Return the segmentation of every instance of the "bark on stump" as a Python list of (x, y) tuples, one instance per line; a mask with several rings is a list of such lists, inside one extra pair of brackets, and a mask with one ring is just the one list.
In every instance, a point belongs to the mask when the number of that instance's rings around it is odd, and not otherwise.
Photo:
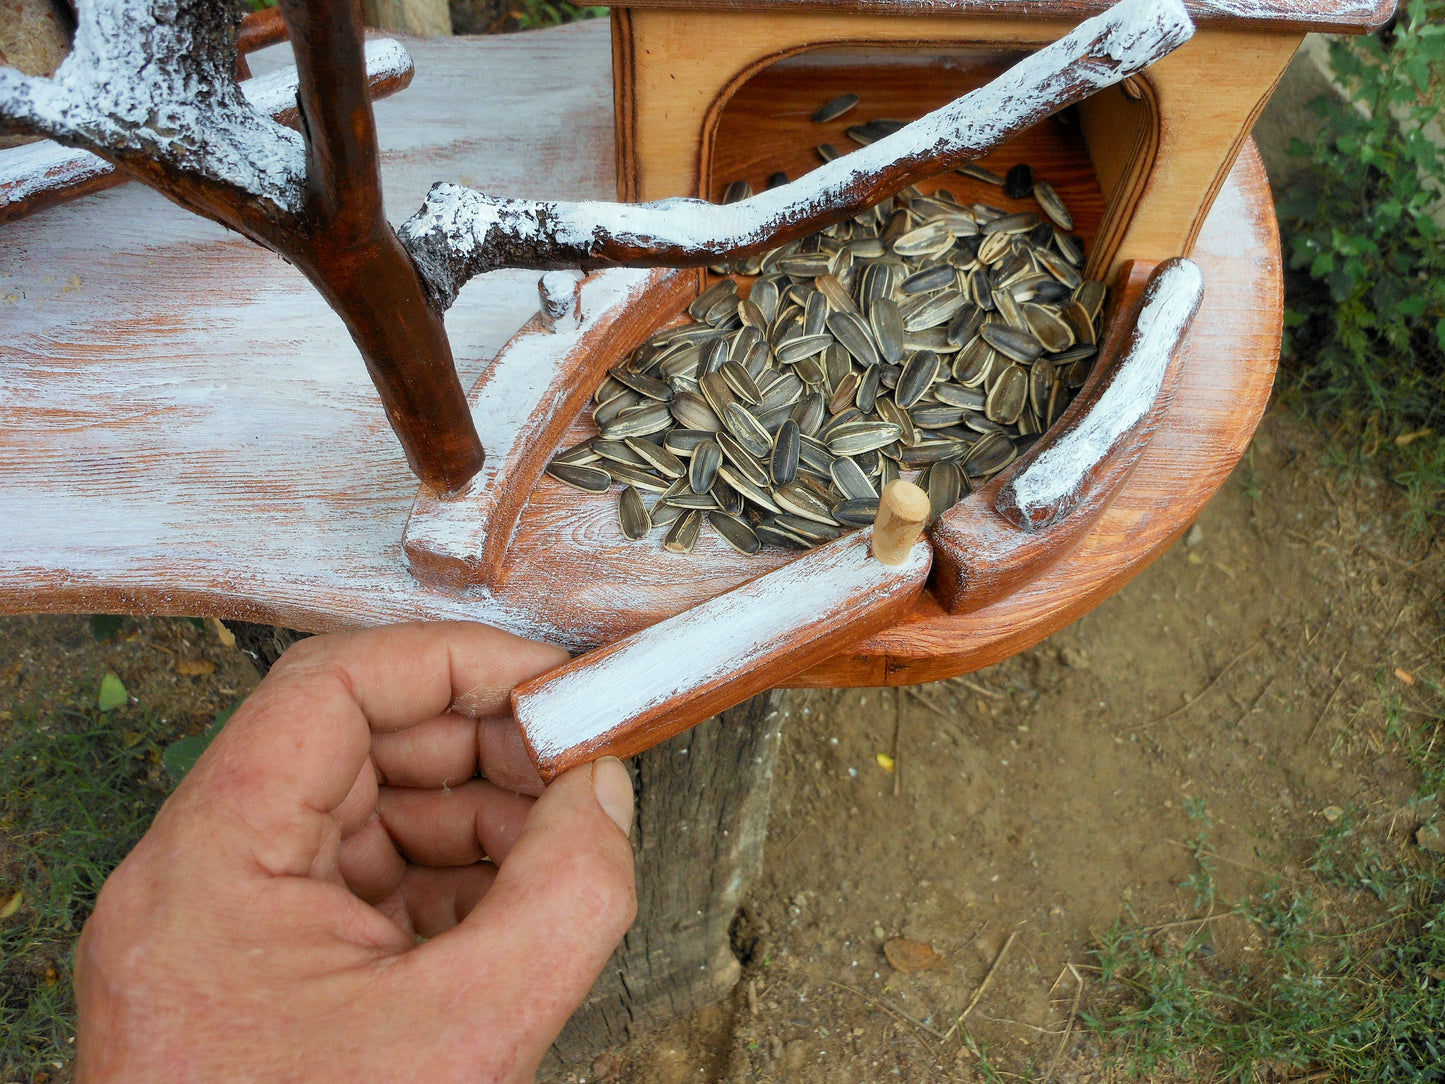
[[(779, 748), (781, 713), (776, 710), (777, 690), (758, 695), (627, 762), (636, 788), (637, 810), (633, 838), (638, 894), (638, 917), (585, 1001), (570, 1020), (541, 1067), (543, 1075), (588, 1063), (602, 1052), (625, 1043), (640, 1030), (706, 1006), (725, 996), (737, 983), (742, 967), (733, 949), (733, 926), (740, 908), (761, 871), (773, 774)], [(285, 649), (306, 634), (266, 625), (227, 621), (239, 644), (264, 675)]]

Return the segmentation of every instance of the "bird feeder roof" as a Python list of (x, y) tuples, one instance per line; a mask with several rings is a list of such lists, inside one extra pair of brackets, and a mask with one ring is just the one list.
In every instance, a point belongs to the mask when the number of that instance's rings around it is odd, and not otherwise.
[[(693, 9), (704, 11), (768, 12), (891, 15), (948, 15), (1076, 21), (1099, 14), (1111, 6), (1111, 0), (631, 0), (616, 6), (635, 8)], [(1362, 33), (1381, 27), (1395, 11), (1396, 0), (1185, 0), (1185, 7), (1198, 25), (1247, 29)]]

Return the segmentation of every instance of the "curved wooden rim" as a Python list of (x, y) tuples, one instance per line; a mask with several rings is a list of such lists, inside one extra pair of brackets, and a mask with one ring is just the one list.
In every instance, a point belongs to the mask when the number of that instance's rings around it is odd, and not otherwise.
[(948, 615), (931, 595), (925, 595), (908, 620), (799, 675), (789, 686), (895, 685), (937, 680), (982, 668), (1031, 647), (1077, 619), (1126, 585), (1185, 531), (1243, 456), (1270, 398), (1282, 334), (1282, 272), (1278, 229), (1266, 175), (1252, 140), (1246, 145), (1201, 235), (1193, 257), (1205, 273), (1205, 298), (1184, 347), (1187, 364), (1174, 403), (1120, 494), (1077, 548), (1037, 579), (1009, 597), (971, 614)]

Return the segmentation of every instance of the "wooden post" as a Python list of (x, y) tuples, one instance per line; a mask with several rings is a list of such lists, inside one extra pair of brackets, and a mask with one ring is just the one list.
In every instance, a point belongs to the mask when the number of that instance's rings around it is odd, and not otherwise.
[(759, 694), (630, 760), (639, 801), (634, 840), (639, 909), (637, 919), (587, 998), (559, 1037), (542, 1066), (543, 1073), (590, 1062), (596, 1055), (627, 1041), (642, 1029), (708, 1005), (725, 996), (737, 982), (741, 967), (731, 948), (730, 930), (740, 906), (761, 872), (773, 773), (782, 732), (777, 690)]

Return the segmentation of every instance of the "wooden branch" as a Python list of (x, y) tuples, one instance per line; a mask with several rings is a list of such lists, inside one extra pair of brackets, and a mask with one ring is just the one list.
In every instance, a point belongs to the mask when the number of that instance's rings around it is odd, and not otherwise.
[(0, 127), (43, 135), (104, 156), (190, 208), (256, 237), (279, 219), (300, 212), (304, 187), (304, 148), (300, 137), (249, 106), (234, 77), (237, 17), (231, 4), (186, 3), (179, 14), (163, 0), (98, 0), (81, 8), (73, 51), (52, 78), (29, 77), (8, 68), (0, 69)]
[(366, 364), (411, 467), (423, 483), (445, 497), (463, 490), (482, 463), (483, 453), (457, 376), (440, 313), (429, 305), (416, 269), (382, 214), (379, 170), (360, 28), (351, 0), (311, 5), (292, 0), (281, 8), (296, 53), (305, 138), (265, 116), (248, 102), (234, 78), (238, 22), (233, 5), (199, 0), (97, 0), (83, 8), (74, 50), (53, 79), (38, 79), (0, 68), (0, 124), (35, 132), (98, 153), (183, 206), (240, 232), (280, 254), (301, 269), (343, 319)]
[[(48, 207), (128, 182), (131, 176), (94, 153), (47, 140), (0, 152), (0, 223), (20, 218)], [(249, 78), (239, 84), (250, 105), (290, 129), (298, 126), (297, 100), (298, 78), (294, 65), (263, 76)], [(378, 39), (366, 43), (367, 90), (373, 100), (385, 98), (409, 85), (415, 71), (410, 57), (398, 43), (390, 39)], [(276, 23), (280, 23), (279, 10), (266, 9), (276, 13)]]
[(312, 230), (339, 230), (352, 236), (373, 234), (381, 218), (382, 196), (374, 118), (365, 91), (365, 79), (356, 77), (364, 70), (363, 35), (359, 7), (351, 1), (312, 4), (306, 0), (282, 0), (279, 4), (296, 58), (300, 81), (300, 102), (307, 153), (308, 212)]
[(901, 566), (887, 566), (870, 555), (871, 532), (858, 531), (814, 549), (777, 570), (518, 686), (511, 695), (514, 713), (528, 747), (544, 780), (601, 755), (632, 756), (726, 708), (784, 681), (790, 675), (902, 617), (921, 593), (932, 559), (926, 541), (915, 545)]
[(692, 199), (673, 199), (644, 204), (568, 203), (495, 198), (453, 183), (434, 186), (421, 209), (400, 228), (401, 239), (421, 269), (434, 305), (445, 309), (468, 278), (499, 267), (700, 266), (769, 248), (854, 215), (910, 183), (978, 157), (1051, 114), (1141, 70), (1188, 40), (1194, 29), (1180, 0), (1125, 0), (1017, 64), (999, 78), (862, 149), (825, 164), (803, 178), (728, 206)]
[[(1144, 285), (1137, 305), (1126, 302), (1118, 308), (1094, 376), (1058, 423), (1014, 466), (972, 497), (942, 514), (929, 531), (935, 548), (934, 592), (949, 613), (971, 613), (1019, 590), (1072, 550), (1092, 527), (1124, 485), (1172, 403), (1183, 373), (1181, 341), (1202, 300), (1203, 280), (1198, 268), (1188, 260), (1172, 259), (1157, 266)], [(1126, 298), (1139, 294), (1144, 268), (1131, 264), (1119, 281)]]

